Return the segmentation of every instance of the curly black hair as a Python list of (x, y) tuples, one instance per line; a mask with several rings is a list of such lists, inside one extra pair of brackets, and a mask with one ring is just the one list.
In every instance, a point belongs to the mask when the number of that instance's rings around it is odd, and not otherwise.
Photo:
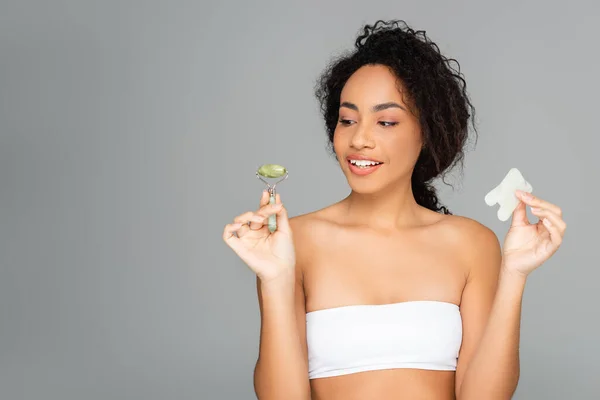
[[(403, 20), (379, 21), (374, 24), (364, 26), (355, 41), (355, 49), (334, 59), (317, 80), (315, 91), (324, 120), (330, 149), (333, 154), (333, 138), (338, 119), (341, 91), (352, 74), (365, 65), (383, 65), (388, 67), (400, 81), (404, 89), (405, 100), (419, 121), (424, 145), (416, 163), (411, 180), (412, 189), (417, 203), (433, 211), (452, 214), (447, 208), (440, 204), (432, 181), (439, 176), (443, 176), (457, 164), (463, 164), (464, 148), (468, 138), (470, 119), (476, 136), (475, 111), (466, 90), (466, 82), (462, 76), (458, 62), (441, 54), (438, 46), (428, 38), (425, 31), (415, 31)], [(455, 62), (458, 69), (452, 68), (451, 62)]]

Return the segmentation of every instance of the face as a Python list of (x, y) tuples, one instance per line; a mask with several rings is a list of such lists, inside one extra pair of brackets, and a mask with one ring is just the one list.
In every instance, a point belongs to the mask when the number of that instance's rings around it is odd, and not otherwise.
[(338, 123), (334, 133), (334, 149), (341, 167), (352, 189), (360, 193), (373, 193), (390, 186), (395, 186), (402, 181), (409, 182), (413, 169), (422, 147), (421, 134), (417, 117), (410, 112), (400, 91), (397, 79), (387, 67), (379, 65), (373, 66), (369, 65), (359, 69), (348, 80), (341, 93)]

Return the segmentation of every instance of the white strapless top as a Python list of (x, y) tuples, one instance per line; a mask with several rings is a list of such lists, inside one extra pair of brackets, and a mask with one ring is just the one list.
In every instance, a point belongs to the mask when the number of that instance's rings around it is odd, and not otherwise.
[(452, 303), (437, 301), (409, 301), (398, 303), (379, 305), (357, 305), (345, 306), (308, 312), (306, 316), (309, 374), (309, 379), (343, 375), (364, 371), (399, 368), (412, 368), (434, 370), (455, 370), (459, 351), (462, 343), (462, 321), (459, 307)]

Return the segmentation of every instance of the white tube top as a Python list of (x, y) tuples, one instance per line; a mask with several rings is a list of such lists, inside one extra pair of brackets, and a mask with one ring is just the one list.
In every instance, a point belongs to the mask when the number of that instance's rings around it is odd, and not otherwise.
[(459, 351), (462, 341), (462, 322), (459, 307), (452, 303), (437, 301), (408, 301), (399, 303), (376, 305), (351, 305), (308, 312), (306, 316), (309, 374), (309, 379), (343, 375), (364, 371), (399, 368), (412, 368), (434, 370), (455, 370)]

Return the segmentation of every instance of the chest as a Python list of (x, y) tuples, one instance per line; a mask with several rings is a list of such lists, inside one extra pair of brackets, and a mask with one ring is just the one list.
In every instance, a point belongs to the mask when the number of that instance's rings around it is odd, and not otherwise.
[(461, 262), (460, 251), (443, 238), (428, 234), (396, 235), (381, 235), (358, 233), (331, 234), (330, 237), (311, 248), (311, 255), (307, 262), (303, 263), (304, 285), (307, 311), (356, 304), (388, 304), (414, 300), (437, 300), (459, 304), (462, 290), (466, 282), (466, 272)]

